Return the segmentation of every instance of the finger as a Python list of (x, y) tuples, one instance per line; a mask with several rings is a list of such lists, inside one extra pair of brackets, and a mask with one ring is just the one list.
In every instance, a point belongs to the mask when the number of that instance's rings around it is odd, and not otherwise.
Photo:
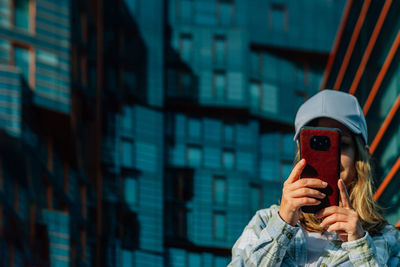
[(328, 226), (332, 225), (338, 222), (347, 222), (348, 220), (348, 216), (341, 214), (336, 213), (334, 214), (333, 214), (324, 218), (320, 225), (323, 229), (324, 228)]
[(336, 206), (332, 206), (325, 208), (317, 212), (315, 215), (318, 218), (324, 218), (333, 214), (339, 213), (344, 214), (345, 214), (345, 211), (343, 211), (343, 208)]
[(341, 201), (344, 208), (352, 208), (351, 202), (345, 185), (343, 180), (341, 179), (340, 178), (338, 182), (338, 186), (339, 188)]
[(322, 199), (325, 198), (326, 195), (323, 193), (317, 190), (309, 188), (303, 188), (305, 187), (292, 191), (289, 193), (289, 197), (295, 198), (304, 197), (310, 197)]
[(298, 180), (303, 170), (306, 165), (305, 159), (301, 159), (295, 166), (292, 171), (285, 183), (290, 184)]
[(304, 206), (311, 206), (318, 205), (322, 202), (321, 201), (314, 198), (304, 197), (302, 198), (295, 198), (292, 200), (293, 202), (294, 207), (299, 208), (303, 207)]
[(313, 178), (303, 178), (299, 180), (294, 182), (291, 189), (294, 190), (304, 187), (317, 188), (325, 188), (328, 184), (325, 182), (319, 179)]
[(347, 232), (346, 229), (346, 223), (344, 222), (337, 222), (333, 224), (328, 227), (327, 232), (340, 231)]

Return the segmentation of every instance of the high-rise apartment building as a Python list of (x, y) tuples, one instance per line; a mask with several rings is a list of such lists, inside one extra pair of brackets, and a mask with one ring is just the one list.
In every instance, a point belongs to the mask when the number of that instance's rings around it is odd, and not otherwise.
[(291, 171), (295, 148), (292, 138), (292, 124), (297, 107), (319, 88), (323, 73), (344, 8), (344, 0), (301, 1), (219, 0), (120, 0), (116, 1), (72, 0), (2, 0), (0, 7), (0, 266), (226, 266), (230, 257), (230, 248), (256, 210), (278, 202), (283, 182)]
[(375, 175), (376, 192), (374, 197), (381, 205), (389, 222), (400, 227), (400, 195), (398, 191), (400, 158), (399, 157), (399, 144), (400, 136), (398, 108), (400, 103), (399, 68), (400, 21), (398, 16), (400, 9), (400, 3), (396, 1), (348, 1), (345, 14), (342, 21), (335, 45), (328, 63), (322, 86), (348, 92), (356, 96), (361, 105), (369, 127), (369, 143), (372, 160), (376, 170)]
[(318, 90), (324, 69), (344, 7), (344, 2), (321, 1), (311, 3), (306, 1), (246, 1), (222, 0), (210, 1), (170, 0), (168, 7), (168, 33), (166, 42), (171, 46), (166, 55), (166, 134), (165, 145), (167, 153), (165, 179), (165, 236), (168, 266), (225, 266), (229, 261), (231, 247), (256, 210), (277, 203), (280, 198), (282, 183), (290, 173), (295, 152), (292, 129), (295, 112), (301, 103)]

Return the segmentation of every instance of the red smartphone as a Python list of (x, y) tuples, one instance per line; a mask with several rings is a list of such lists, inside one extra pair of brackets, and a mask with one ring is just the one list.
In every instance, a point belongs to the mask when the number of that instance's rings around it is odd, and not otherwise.
[(334, 128), (312, 127), (303, 127), (300, 132), (300, 156), (306, 160), (306, 166), (301, 174), (300, 178), (318, 178), (328, 183), (327, 187), (323, 189), (316, 189), (327, 195), (318, 206), (303, 206), (302, 211), (306, 213), (315, 213), (321, 209), (334, 205), (338, 205), (339, 201), (339, 190), (337, 184), (340, 173), (340, 158), (341, 130)]

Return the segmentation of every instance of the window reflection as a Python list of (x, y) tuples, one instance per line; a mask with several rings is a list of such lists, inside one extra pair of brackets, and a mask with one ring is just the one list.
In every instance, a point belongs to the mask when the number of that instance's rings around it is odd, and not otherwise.
[(14, 46), (14, 65), (20, 69), (22, 74), (28, 84), (29, 82), (30, 74), (29, 76), (30, 68), (30, 54), (28, 49), (18, 46)]
[(200, 120), (196, 119), (190, 118), (188, 122), (188, 133), (189, 137), (200, 138), (202, 134), (201, 128), (201, 124)]
[(188, 262), (187, 266), (194, 267), (200, 267), (202, 266), (201, 255), (197, 253), (188, 253)]
[(186, 22), (187, 23), (191, 22), (191, 20), (193, 16), (193, 1), (191, 0), (181, 0), (180, 3), (180, 18), (182, 22)]
[(233, 143), (234, 139), (234, 129), (233, 125), (229, 124), (224, 124), (224, 131), (223, 135), (224, 133), (224, 138), (225, 142), (229, 143)]
[(215, 64), (220, 65), (221, 65), (225, 64), (226, 60), (226, 40), (224, 36), (218, 36), (214, 37), (214, 45), (213, 49), (214, 49), (213, 53), (214, 59)]
[(187, 161), (189, 166), (192, 167), (197, 167), (201, 166), (202, 158), (202, 151), (200, 147), (196, 146), (189, 146), (187, 149)]
[(132, 167), (133, 165), (133, 141), (129, 139), (123, 138), (121, 141), (121, 165), (125, 167)]
[(255, 109), (259, 109), (260, 107), (261, 89), (261, 84), (253, 81), (253, 82), (250, 83), (250, 90), (249, 94), (250, 100), (250, 106)]
[(213, 195), (214, 203), (220, 205), (226, 204), (226, 181), (225, 177), (216, 176), (215, 178), (214, 176), (213, 189)]
[(214, 96), (217, 100), (221, 100), (225, 99), (226, 93), (226, 76), (224, 72), (215, 72), (214, 75)]
[(281, 176), (283, 180), (286, 180), (289, 176), (293, 168), (293, 165), (292, 164), (288, 162), (283, 162), (281, 166), (282, 170), (282, 174)]
[(226, 238), (226, 216), (224, 213), (220, 212), (215, 212), (214, 215), (214, 238), (218, 240), (225, 240)]
[(124, 180), (124, 195), (125, 201), (131, 208), (135, 208), (138, 203), (138, 193), (137, 195), (138, 189), (138, 182), (136, 178), (132, 177), (125, 177)]
[(222, 159), (223, 167), (226, 169), (232, 169), (234, 168), (235, 160), (235, 156), (233, 151), (231, 150), (224, 150), (223, 152)]
[(219, 24), (227, 26), (232, 25), (234, 20), (234, 11), (233, 2), (229, 0), (218, 0), (217, 5), (217, 12), (218, 20)]
[(182, 34), (180, 38), (180, 54), (184, 61), (189, 62), (192, 60), (193, 50), (193, 45), (192, 36), (189, 34)]
[(29, 10), (29, 0), (14, 0), (14, 25), (19, 28), (27, 30), (29, 30), (29, 21), (30, 17)]
[(279, 163), (279, 161), (274, 159), (262, 159), (261, 164), (261, 179), (271, 181), (275, 181), (280, 180)]
[(129, 267), (134, 266), (133, 261), (133, 252), (128, 250), (122, 250), (122, 267)]
[(270, 10), (270, 26), (271, 26), (273, 30), (282, 31), (287, 31), (288, 27), (287, 22), (287, 10), (285, 5), (279, 4), (272, 4)]
[(257, 185), (251, 185), (250, 188), (250, 206), (252, 213), (253, 213), (258, 210), (262, 207), (262, 191), (261, 186)]
[(134, 129), (133, 128), (133, 119), (134, 121), (133, 112), (133, 107), (129, 106), (124, 106), (123, 108), (122, 121), (122, 125), (123, 129), (130, 130)]
[(286, 134), (282, 135), (282, 151), (284, 156), (289, 158), (292, 157), (295, 151), (295, 144), (293, 140), (293, 135), (292, 133), (290, 134)]

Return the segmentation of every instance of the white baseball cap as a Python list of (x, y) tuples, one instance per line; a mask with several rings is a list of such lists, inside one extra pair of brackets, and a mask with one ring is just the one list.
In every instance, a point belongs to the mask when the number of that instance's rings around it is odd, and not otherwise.
[(300, 106), (297, 112), (295, 120), (295, 129), (294, 142), (298, 137), (301, 128), (309, 123), (314, 119), (324, 117), (333, 119), (341, 123), (354, 133), (361, 135), (366, 145), (368, 142), (368, 137), (366, 120), (357, 99), (353, 95), (339, 91), (326, 89), (319, 92), (313, 96)]

